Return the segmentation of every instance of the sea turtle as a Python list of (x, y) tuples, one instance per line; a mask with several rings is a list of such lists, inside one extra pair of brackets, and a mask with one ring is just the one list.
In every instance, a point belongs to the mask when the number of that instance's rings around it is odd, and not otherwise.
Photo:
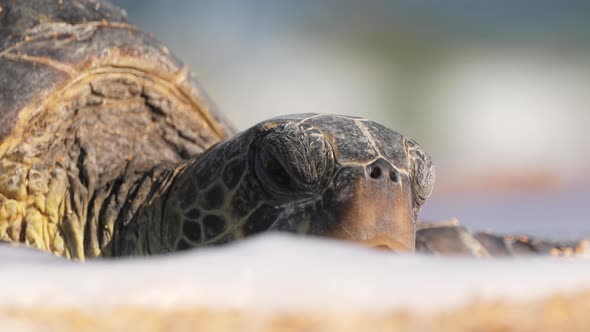
[(418, 211), (433, 189), (434, 173), (431, 159), (416, 142), (377, 123), (364, 119), (345, 116), (314, 114), (291, 115), (270, 119), (240, 133), (215, 108), (187, 68), (153, 37), (127, 22), (125, 12), (106, 1), (0, 0), (0, 240), (24, 244), (73, 259), (106, 256), (158, 254), (229, 241), (268, 230), (278, 230), (352, 240), (371, 246), (397, 250), (420, 250), (435, 253), (455, 252), (467, 242), (468, 252), (478, 254), (492, 252), (465, 240), (473, 234), (458, 226), (419, 226), (417, 243), (415, 230)]
[(278, 230), (347, 239), (396, 250), (414, 250), (416, 216), (432, 188), (434, 174), (431, 159), (414, 141), (375, 122), (353, 117), (317, 114), (289, 115), (268, 120), (240, 133), (218, 112), (184, 65), (161, 43), (126, 21), (125, 12), (108, 2), (92, 0), (60, 1), (0, 1), (0, 240), (22, 243), (70, 258), (83, 259), (88, 257), (155, 254), (226, 242), (268, 230)]

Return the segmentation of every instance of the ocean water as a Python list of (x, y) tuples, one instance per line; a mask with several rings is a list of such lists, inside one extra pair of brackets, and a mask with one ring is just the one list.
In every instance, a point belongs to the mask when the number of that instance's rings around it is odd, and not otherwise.
[(426, 221), (435, 221), (456, 217), (461, 223), (475, 230), (489, 230), (494, 232), (512, 234), (524, 234), (542, 238), (567, 239), (573, 240), (590, 237), (590, 190), (586, 188), (577, 188), (570, 190), (564, 190), (557, 192), (537, 192), (529, 191), (501, 193), (478, 193), (446, 196), (437, 192), (425, 205), (419, 218)]

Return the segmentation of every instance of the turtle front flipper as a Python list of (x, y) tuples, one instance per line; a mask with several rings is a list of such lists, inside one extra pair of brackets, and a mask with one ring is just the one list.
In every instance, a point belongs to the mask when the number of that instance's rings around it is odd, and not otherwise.
[(417, 227), (416, 240), (416, 252), (439, 255), (465, 255), (479, 257), (498, 257), (536, 255), (569, 256), (576, 255), (586, 255), (590, 253), (590, 242), (586, 240), (576, 241), (558, 241), (538, 239), (524, 235), (505, 235), (488, 232), (474, 232), (463, 226), (455, 219), (436, 223), (419, 223)]

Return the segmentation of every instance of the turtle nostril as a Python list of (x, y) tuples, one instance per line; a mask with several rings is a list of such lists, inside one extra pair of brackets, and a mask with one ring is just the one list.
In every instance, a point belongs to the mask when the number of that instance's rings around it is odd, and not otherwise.
[(382, 172), (380, 167), (378, 166), (373, 166), (370, 173), (370, 177), (374, 179), (379, 179), (381, 176)]
[(392, 182), (393, 182), (397, 183), (399, 180), (399, 178), (397, 170), (392, 170), (389, 174), (389, 176)]
[(390, 162), (382, 158), (379, 158), (372, 163), (366, 166), (366, 173), (370, 178), (374, 180), (387, 181), (387, 177), (393, 183), (400, 183), (400, 174), (398, 169)]

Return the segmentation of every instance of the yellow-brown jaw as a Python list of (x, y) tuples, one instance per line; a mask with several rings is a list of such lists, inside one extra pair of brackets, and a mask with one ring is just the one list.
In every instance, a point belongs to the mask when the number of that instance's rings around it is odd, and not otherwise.
[(348, 178), (343, 185), (350, 186), (350, 190), (342, 190), (346, 195), (335, 195), (336, 201), (330, 203), (333, 207), (337, 226), (326, 234), (334, 238), (350, 240), (372, 247), (403, 252), (408, 251), (414, 251), (415, 243), (414, 212), (412, 204), (411, 189), (406, 174), (402, 173), (384, 159), (381, 158), (366, 167), (360, 166), (346, 167), (341, 170), (342, 173), (350, 173), (340, 178)]

